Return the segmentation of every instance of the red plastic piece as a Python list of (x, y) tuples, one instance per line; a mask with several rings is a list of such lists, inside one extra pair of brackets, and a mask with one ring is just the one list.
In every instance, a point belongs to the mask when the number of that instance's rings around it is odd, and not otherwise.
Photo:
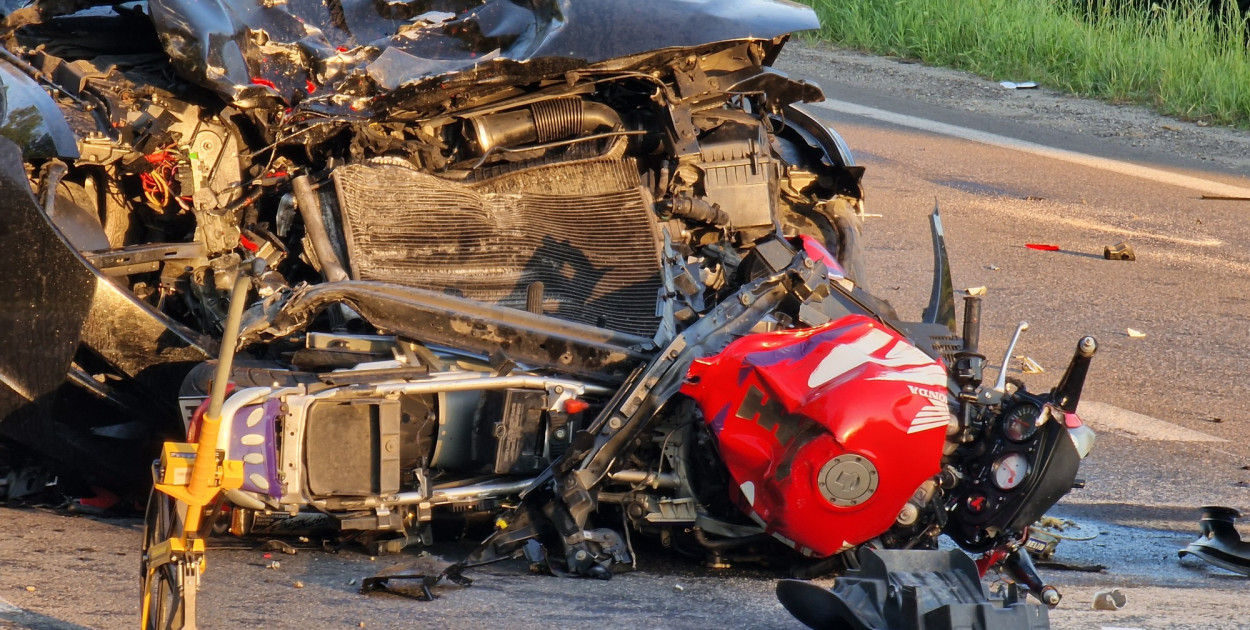
[(998, 548), (984, 554), (974, 561), (978, 570), (980, 576), (983, 578), (990, 568), (1000, 563), (1008, 554), (1007, 550), (1003, 548)]
[(272, 89), (277, 90), (277, 88), (274, 82), (270, 80), (264, 78), (258, 77), (254, 77), (250, 79), (252, 84), (267, 87)]
[(825, 264), (831, 275), (837, 278), (845, 278), (845, 273), (843, 269), (837, 261), (828, 251), (822, 243), (813, 237), (806, 235), (800, 235), (799, 238), (802, 243), (805, 252), (808, 256)]
[(582, 412), (589, 408), (589, 403), (579, 399), (569, 399), (564, 404), (564, 409), (566, 413), (573, 414), (581, 413)]
[(1059, 251), (1060, 247), (1057, 245), (1050, 244), (1030, 243), (1026, 243), (1025, 247), (1032, 249), (1040, 251)]
[(118, 504), (119, 500), (118, 496), (107, 489), (96, 486), (91, 486), (91, 490), (96, 494), (92, 497), (86, 497), (77, 499), (78, 504), (94, 510), (104, 511), (112, 508)]
[(239, 244), (244, 248), (253, 253), (257, 252), (260, 246), (244, 235), (240, 235), (239, 240)]
[(937, 474), (950, 415), (947, 374), (942, 366), (893, 330), (866, 316), (851, 315), (816, 328), (750, 335), (732, 343), (718, 355), (693, 362), (682, 392), (697, 400), (737, 488), (734, 500), (769, 532), (807, 556), (825, 557), (872, 539), (890, 527), (920, 484)]

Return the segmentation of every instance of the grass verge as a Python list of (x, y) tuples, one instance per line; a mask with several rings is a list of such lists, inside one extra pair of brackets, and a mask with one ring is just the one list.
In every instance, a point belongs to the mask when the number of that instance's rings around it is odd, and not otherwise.
[(1106, 100), (1144, 104), (1181, 119), (1250, 128), (1250, 58), (1246, 19), (1233, 8), (1213, 18), (1205, 0), (1184, 0), (1172, 3), (1113, 7), (1110, 1), (1086, 4), (1062, 0), (800, 0), (816, 8), (823, 25), (818, 38), (842, 46), (963, 69), (995, 79), (1032, 80), (1049, 87)]

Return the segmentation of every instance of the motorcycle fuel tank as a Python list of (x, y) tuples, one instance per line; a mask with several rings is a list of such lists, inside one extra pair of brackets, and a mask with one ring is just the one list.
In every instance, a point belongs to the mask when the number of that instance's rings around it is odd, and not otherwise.
[(816, 328), (749, 335), (730, 344), (720, 354), (694, 362), (682, 391), (698, 402), (726, 465), (741, 492), (736, 497), (740, 507), (770, 533), (807, 556), (825, 557), (869, 540), (888, 529), (920, 485), (938, 473), (947, 428), (951, 420), (946, 369), (899, 334), (867, 316), (850, 315)]

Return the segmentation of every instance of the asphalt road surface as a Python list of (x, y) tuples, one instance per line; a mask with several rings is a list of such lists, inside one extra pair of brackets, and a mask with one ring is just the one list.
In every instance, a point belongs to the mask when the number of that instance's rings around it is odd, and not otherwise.
[[(1029, 357), (1046, 371), (1022, 376), (1038, 391), (1053, 386), (1080, 336), (1092, 333), (1101, 343), (1079, 412), (1098, 433), (1098, 444), (1081, 471), (1087, 487), (1070, 494), (1053, 513), (1078, 523), (1076, 535), (1093, 540), (1061, 542), (1056, 559), (1069, 565), (1105, 565), (1105, 572), (1042, 570), (1065, 598), (1050, 615), (1053, 629), (1250, 628), (1245, 578), (1176, 557), (1176, 550), (1196, 537), (1199, 505), (1250, 505), (1250, 451), (1243, 436), (1250, 434), (1250, 253), (1249, 202), (1202, 200), (1202, 194), (1249, 195), (1250, 134), (1210, 129), (1160, 118), (1138, 109), (1094, 104), (1041, 91), (1015, 91), (957, 73), (799, 46), (782, 58), (781, 68), (822, 84), (832, 101), (813, 110), (835, 123), (867, 170), (868, 212), (866, 237), (873, 289), (906, 316), (917, 317), (927, 297), (931, 261), (927, 217), (936, 202), (941, 205), (956, 287), (987, 287), (981, 344), (996, 365), (1017, 321), (1031, 324), (1015, 354)], [(796, 628), (772, 593), (777, 574), (746, 567), (720, 573), (654, 552), (641, 554), (641, 570), (606, 582), (530, 576), (518, 565), (478, 569), (471, 588), (442, 587), (435, 602), (356, 593), (360, 579), (411, 557), (373, 559), (355, 552), (275, 554), (277, 569), (256, 550), (211, 550), (201, 596), (200, 626), (207, 628), (501, 627), (518, 628)], [(63, 516), (51, 511), (0, 509), (0, 628), (128, 628), (137, 622), (139, 522)], [(1119, 611), (1092, 610), (1095, 591), (1119, 587), (1128, 601)], [(1136, 262), (1106, 261), (1102, 249), (1125, 240), (1136, 250)], [(433, 551), (454, 560), (467, 548), (448, 544)], [(1057, 253), (1027, 249), (1026, 242), (1059, 245)], [(1021, 360), (1011, 359), (1007, 368), (1017, 376)]]

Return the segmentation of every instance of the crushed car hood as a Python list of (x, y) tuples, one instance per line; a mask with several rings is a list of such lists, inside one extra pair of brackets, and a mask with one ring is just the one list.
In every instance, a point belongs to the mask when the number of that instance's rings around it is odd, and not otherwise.
[[(150, 10), (165, 49), (182, 75), (235, 101), (268, 93), (291, 103), (307, 99), (363, 97), (449, 74), (491, 68), (493, 78), (520, 82), (556, 68), (571, 69), (650, 51), (698, 46), (728, 40), (771, 39), (796, 31), (819, 27), (812, 9), (784, 0), (635, 0), (416, 0), (150, 0)], [(535, 65), (538, 72), (525, 72), (524, 65)]]

